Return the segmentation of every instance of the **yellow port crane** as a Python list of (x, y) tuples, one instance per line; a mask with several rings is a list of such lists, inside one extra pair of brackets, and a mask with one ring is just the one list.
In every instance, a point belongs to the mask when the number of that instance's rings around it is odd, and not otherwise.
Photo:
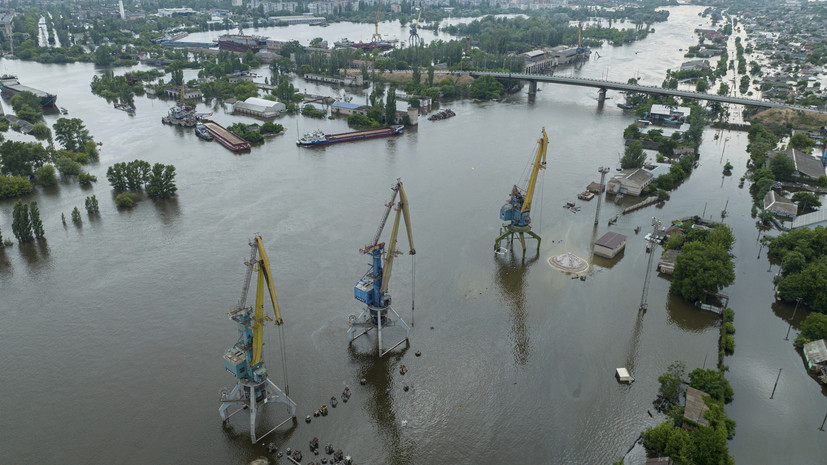
[(509, 241), (513, 243), (513, 236), (517, 233), (525, 255), (525, 242), (524, 235), (527, 234), (536, 239), (538, 252), (540, 246), (541, 238), (531, 230), (531, 220), (530, 213), (536, 185), (540, 170), (546, 169), (546, 154), (549, 141), (544, 127), (541, 138), (537, 141), (538, 147), (533, 163), (529, 180), (525, 190), (514, 184), (507, 203), (500, 208), (500, 219), (509, 222), (503, 225), (503, 232), (495, 240), (495, 252), (500, 251), (500, 241), (509, 236)]
[(375, 31), (371, 39), (372, 42), (379, 42), (383, 40), (381, 35), (378, 30), (378, 25), (380, 21), (380, 16), (382, 4), (382, 0), (379, 0), (376, 12), (375, 19)]
[[(285, 391), (281, 390), (269, 377), (263, 359), (263, 337), (265, 321), (274, 321), (280, 328), (283, 324), (277, 301), (269, 259), (265, 250), (260, 236), (256, 235), (250, 243), (251, 251), (250, 259), (245, 263), (247, 270), (241, 298), (236, 308), (228, 313), (229, 320), (236, 322), (239, 335), (235, 344), (226, 350), (223, 358), (225, 369), (236, 378), (236, 386), (230, 391), (222, 390), (220, 398), (221, 404), (219, 412), (223, 421), (228, 421), (231, 416), (245, 409), (249, 410), (251, 439), (253, 444), (288, 421), (295, 420), (296, 404), (288, 396), (286, 380), (286, 366), (283, 330), (280, 336), (282, 355), (282, 367), (285, 378)], [(265, 404), (275, 402), (282, 403), (288, 406), (290, 417), (260, 437), (256, 437), (256, 423), (257, 413)], [(246, 305), (247, 296), (254, 271), (257, 273), (255, 304), (251, 307)], [(273, 318), (264, 314), (264, 290), (266, 284), (273, 312)], [(232, 404), (240, 404), (239, 408), (230, 414), (226, 412)]]
[(414, 47), (420, 46), (425, 42), (418, 34), (418, 24), (421, 17), (423, 7), (420, 6), (418, 16), (410, 28), (409, 42), (409, 46)]

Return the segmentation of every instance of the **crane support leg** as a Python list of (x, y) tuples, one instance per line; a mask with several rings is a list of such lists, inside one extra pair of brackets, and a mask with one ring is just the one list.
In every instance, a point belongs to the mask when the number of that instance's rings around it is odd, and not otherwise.
[[(410, 333), (410, 327), (398, 314), (391, 306), (383, 308), (373, 307), (365, 307), (362, 313), (358, 316), (352, 315), (349, 320), (350, 328), (347, 333), (351, 342), (374, 329), (377, 331), (377, 353), (382, 357), (400, 345), (409, 341)], [(386, 350), (383, 345), (383, 331), (395, 326), (400, 326), (404, 328), (405, 332), (405, 337)], [(354, 336), (359, 329), (363, 330)]]
[(526, 234), (533, 238), (537, 240), (537, 251), (539, 252), (541, 241), (541, 237), (532, 231), (531, 230), (523, 231), (515, 231), (510, 228), (506, 228), (506, 230), (499, 236), (495, 240), (495, 244), (494, 251), (497, 252), (500, 248), (500, 244), (502, 240), (508, 238), (509, 242), (513, 243), (514, 234), (518, 234), (519, 239), (523, 249), (523, 253), (525, 253), (526, 247), (525, 239), (524, 235)]
[[(250, 433), (252, 443), (256, 443), (289, 421), (295, 421), (296, 415), (296, 403), (291, 399), (268, 377), (263, 383), (248, 383), (241, 381), (237, 383), (230, 393), (222, 393), (219, 412), (225, 424), (230, 417), (242, 410), (246, 407), (249, 411), (250, 417)], [(258, 413), (267, 403), (282, 403), (287, 406), (290, 416), (263, 435), (257, 437), (256, 432)], [(239, 408), (228, 415), (227, 411), (231, 404), (242, 404)]]

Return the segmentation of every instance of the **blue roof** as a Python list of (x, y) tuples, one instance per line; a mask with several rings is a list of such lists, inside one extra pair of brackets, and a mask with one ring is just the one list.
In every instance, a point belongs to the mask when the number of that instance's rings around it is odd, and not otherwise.
[(333, 107), (346, 109), (353, 110), (358, 108), (362, 106), (363, 105), (348, 102), (338, 101), (334, 102), (331, 106)]

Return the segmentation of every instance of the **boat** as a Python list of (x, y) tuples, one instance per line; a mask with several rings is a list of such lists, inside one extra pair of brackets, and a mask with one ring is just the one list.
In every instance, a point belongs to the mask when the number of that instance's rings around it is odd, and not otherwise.
[(306, 146), (322, 145), (336, 143), (383, 137), (400, 134), (403, 130), (405, 126), (399, 125), (390, 126), (374, 129), (363, 130), (345, 133), (333, 134), (324, 134), (322, 131), (318, 130), (306, 134), (297, 141), (297, 145)]
[(65, 115), (68, 114), (68, 110), (64, 107), (60, 107), (60, 110), (61, 114)]
[(197, 122), (197, 118), (193, 108), (187, 105), (176, 105), (176, 106), (171, 107), (167, 116), (162, 117), (162, 123), (165, 124), (175, 125), (187, 127), (195, 127)]
[(216, 122), (206, 119), (202, 120), (204, 128), (214, 137), (214, 139), (226, 148), (234, 152), (246, 151), (251, 149), (250, 143), (228, 130)]
[(206, 141), (210, 141), (214, 140), (214, 137), (209, 131), (205, 125), (201, 123), (197, 123), (194, 130), (196, 136)]
[(50, 106), (54, 106), (56, 101), (57, 95), (49, 93), (20, 84), (17, 76), (9, 74), (0, 75), (0, 89), (2, 93), (9, 96), (13, 96), (23, 92), (30, 92), (39, 98), (41, 106), (45, 107)]
[(637, 107), (634, 106), (622, 103), (619, 103), (618, 102), (617, 107), (623, 110), (633, 110)]
[(651, 125), (651, 121), (650, 121), (643, 119), (638, 119), (636, 122), (637, 126), (642, 127), (646, 127), (650, 125)]
[(254, 53), (267, 47), (267, 37), (261, 36), (245, 35), (240, 28), (238, 34), (229, 34), (221, 35), (218, 40), (218, 46), (220, 50), (225, 50), (244, 53), (248, 50), (252, 50)]
[(590, 200), (594, 197), (594, 193), (587, 191), (585, 191), (580, 193), (577, 197), (582, 200), (586, 200), (586, 201)]

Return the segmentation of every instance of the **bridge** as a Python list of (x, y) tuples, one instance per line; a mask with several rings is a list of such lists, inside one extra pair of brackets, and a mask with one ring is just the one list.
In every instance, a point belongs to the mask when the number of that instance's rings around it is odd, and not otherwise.
[(480, 71), (461, 72), (475, 77), (487, 75), (497, 78), (525, 80), (529, 82), (529, 95), (535, 95), (537, 82), (546, 82), (560, 84), (599, 88), (599, 101), (604, 101), (607, 90), (611, 90), (661, 95), (711, 101), (768, 108), (778, 108), (812, 112), (827, 114), (827, 110), (821, 109), (814, 109), (802, 106), (764, 100), (718, 95), (650, 86), (597, 79), (536, 74)]

